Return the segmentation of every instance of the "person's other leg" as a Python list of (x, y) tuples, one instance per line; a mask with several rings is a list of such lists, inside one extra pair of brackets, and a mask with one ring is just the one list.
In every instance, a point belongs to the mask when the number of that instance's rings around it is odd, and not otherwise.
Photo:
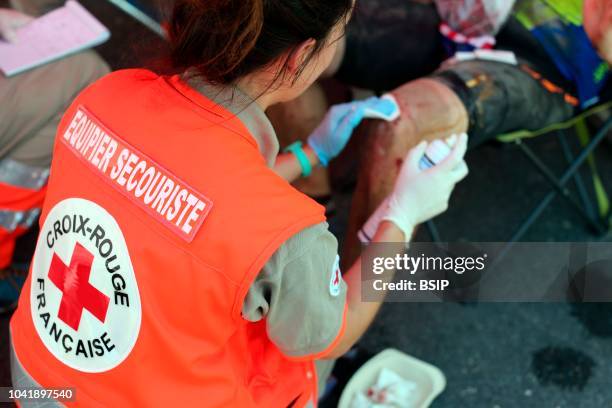
[(400, 105), (402, 113), (399, 120), (391, 124), (372, 121), (361, 126), (358, 132), (363, 141), (363, 148), (359, 171), (357, 188), (354, 195), (343, 259), (346, 265), (352, 263), (359, 253), (359, 245), (356, 234), (368, 217), (392, 191), (399, 166), (408, 151), (422, 140), (430, 140), (446, 137), (453, 133), (468, 132), (472, 146), (513, 130), (528, 129), (534, 130), (572, 117), (575, 107), (567, 102), (566, 94), (552, 83), (534, 79), (536, 74), (528, 69), (501, 63), (481, 61), (467, 61), (443, 68), (428, 79), (414, 81), (396, 89), (393, 93)]
[(93, 50), (68, 57), (9, 78), (0, 76), (0, 99), (3, 103), (3, 108), (0, 113), (0, 160), (11, 159), (35, 167), (48, 167), (50, 163), (56, 128), (65, 110), (81, 90), (110, 71), (107, 65)]
[(0, 110), (0, 180), (0, 269), (7, 267), (10, 263), (14, 247), (15, 238), (29, 228), (36, 219), (44, 197), (46, 181), (51, 158), (57, 125), (64, 111), (77, 94), (89, 84), (109, 72), (107, 65), (93, 52), (85, 52), (43, 66), (10, 78), (0, 76), (0, 102), (4, 108)]
[(469, 127), (470, 145), (475, 146), (502, 134), (519, 130), (536, 130), (571, 118), (577, 110), (578, 101), (561, 87), (550, 81), (529, 64), (521, 61), (518, 66), (490, 61), (467, 61), (445, 67), (434, 74), (431, 78), (450, 88), (461, 100), (469, 116)]

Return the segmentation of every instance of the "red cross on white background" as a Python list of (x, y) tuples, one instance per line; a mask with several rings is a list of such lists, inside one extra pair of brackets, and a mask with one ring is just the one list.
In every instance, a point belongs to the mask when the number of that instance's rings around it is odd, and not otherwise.
[(65, 265), (61, 259), (54, 253), (49, 270), (48, 277), (63, 293), (58, 314), (60, 319), (77, 332), (79, 328), (83, 309), (87, 310), (102, 323), (105, 321), (110, 299), (103, 293), (89, 283), (89, 279), (94, 257), (82, 244), (76, 243), (69, 266)]
[(335, 286), (339, 285), (340, 281), (340, 273), (339, 269), (336, 269), (335, 274), (335, 276), (333, 280), (333, 285)]

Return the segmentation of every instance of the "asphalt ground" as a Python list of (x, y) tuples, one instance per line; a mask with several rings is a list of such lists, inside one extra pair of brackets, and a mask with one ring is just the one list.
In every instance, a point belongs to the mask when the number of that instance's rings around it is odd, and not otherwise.
[[(479, 407), (497, 408), (516, 407), (612, 407), (612, 307), (606, 304), (524, 303), (469, 304), (443, 303), (390, 303), (384, 305), (377, 319), (360, 343), (360, 348), (366, 353), (373, 354), (388, 347), (393, 347), (438, 366), (444, 373), (448, 382), (445, 392), (431, 405), (436, 408)], [(467, 154), (470, 176), (456, 188), (448, 211), (436, 220), (445, 241), (499, 242), (509, 239), (521, 221), (551, 189), (546, 181), (523, 156), (516, 146), (490, 143)], [(99, 0), (82, 1), (113, 33), (111, 40), (97, 49), (114, 69), (162, 63), (163, 42), (155, 35), (105, 1)], [(570, 205), (557, 197), (523, 238), (526, 242), (608, 241), (611, 237), (594, 234)], [(527, 143), (559, 174), (566, 165), (554, 135), (547, 135)], [(10, 385), (8, 354), (8, 316), (0, 319), (0, 385)], [(605, 142), (596, 152), (595, 158), (604, 186), (612, 186), (612, 147)], [(332, 221), (334, 230), (342, 234), (350, 200), (350, 194), (336, 194), (337, 215)], [(22, 253), (27, 253), (32, 237), (22, 241)], [(420, 229), (417, 241), (430, 240), (425, 230)], [(585, 183), (590, 188), (589, 172), (584, 172)], [(571, 133), (568, 140), (578, 145)]]

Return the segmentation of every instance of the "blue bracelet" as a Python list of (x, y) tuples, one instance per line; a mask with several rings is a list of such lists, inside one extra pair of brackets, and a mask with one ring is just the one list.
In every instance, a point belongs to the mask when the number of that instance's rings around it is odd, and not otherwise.
[(290, 152), (294, 154), (298, 161), (301, 167), (302, 171), (302, 177), (308, 177), (312, 172), (312, 167), (309, 159), (303, 149), (303, 143), (300, 141), (296, 141), (284, 149), (284, 152)]

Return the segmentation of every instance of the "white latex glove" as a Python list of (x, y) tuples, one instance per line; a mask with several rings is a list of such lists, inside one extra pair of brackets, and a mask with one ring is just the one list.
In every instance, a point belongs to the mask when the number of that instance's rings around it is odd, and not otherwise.
[(467, 135), (462, 134), (448, 156), (437, 165), (424, 171), (419, 169), (419, 163), (428, 145), (424, 141), (409, 152), (404, 162), (397, 178), (394, 190), (387, 200), (382, 204), (386, 206), (382, 220), (392, 221), (404, 234), (407, 243), (410, 239), (415, 226), (428, 220), (443, 212), (447, 209), (450, 196), (456, 184), (468, 174), (468, 167), (463, 159), (467, 149)]
[(0, 36), (4, 39), (10, 42), (15, 42), (17, 37), (16, 36), (17, 30), (21, 27), (31, 22), (34, 18), (32, 17), (12, 9), (0, 8)]

